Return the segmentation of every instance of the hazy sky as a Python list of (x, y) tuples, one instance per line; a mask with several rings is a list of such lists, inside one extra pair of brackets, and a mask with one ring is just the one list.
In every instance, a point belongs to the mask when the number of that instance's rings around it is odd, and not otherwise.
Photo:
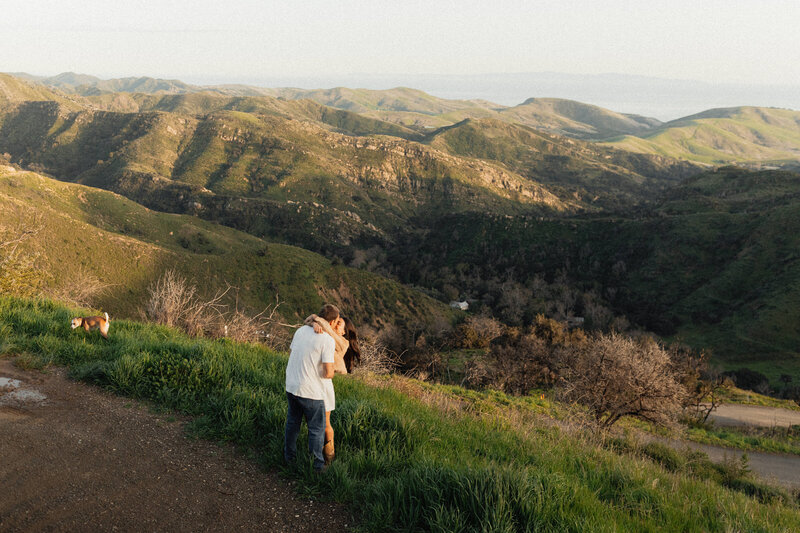
[(388, 0), (300, 0), (281, 2), (250, 0), (124, 0), (3, 0), (0, 24), (0, 71), (52, 75), (67, 70), (107, 77), (143, 75), (161, 77), (240, 81), (263, 78), (336, 75), (358, 73), (393, 74), (465, 74), (551, 71), (582, 74), (619, 73), (706, 81), (800, 85), (800, 49), (797, 26), (800, 21), (800, 2), (793, 0), (602, 0), (491, 0)]

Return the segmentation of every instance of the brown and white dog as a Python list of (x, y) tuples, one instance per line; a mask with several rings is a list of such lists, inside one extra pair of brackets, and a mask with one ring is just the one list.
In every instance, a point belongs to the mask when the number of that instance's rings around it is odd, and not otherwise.
[(107, 311), (104, 316), (78, 317), (72, 319), (71, 324), (72, 329), (83, 327), (87, 333), (91, 330), (99, 329), (102, 336), (107, 339), (108, 338), (107, 334), (110, 326), (110, 321)]

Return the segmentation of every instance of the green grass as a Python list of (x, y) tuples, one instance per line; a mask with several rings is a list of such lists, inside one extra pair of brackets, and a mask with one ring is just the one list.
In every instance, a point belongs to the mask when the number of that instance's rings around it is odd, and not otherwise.
[[(301, 480), (304, 492), (326, 496), (349, 505), (364, 530), (388, 531), (784, 531), (800, 529), (800, 515), (790, 496), (735, 475), (690, 472), (680, 467), (681, 458), (672, 458), (673, 465), (662, 466), (667, 460), (600, 448), (552, 428), (510, 420), (488, 404), (484, 413), (447, 411), (389, 386), (375, 386), (351, 376), (336, 378), (337, 408), (332, 417), (337, 436), (337, 459), (325, 476), (314, 476), (309, 462), (288, 469), (281, 467), (281, 446), (286, 407), (283, 385), (286, 357), (257, 346), (188, 338), (168, 328), (116, 320), (108, 341), (68, 329), (70, 310), (56, 304), (0, 297), (0, 328), (6, 335), (6, 356), (26, 354), (44, 364), (68, 365), (72, 376), (126, 395), (147, 400), (192, 416), (191, 431), (206, 438), (232, 441), (251, 448), (265, 466), (281, 468), (285, 475)], [(303, 435), (298, 449), (304, 449)]]
[(273, 304), (277, 294), (283, 303), (278, 311), (288, 320), (302, 318), (328, 300), (338, 304), (360, 325), (376, 320), (400, 321), (422, 316), (450, 316), (445, 305), (395, 282), (368, 272), (334, 265), (325, 257), (300, 248), (266, 241), (245, 233), (189, 216), (158, 213), (112, 193), (75, 184), (65, 183), (32, 173), (0, 171), (0, 212), (11, 213), (9, 223), (13, 224), (17, 217), (29, 226), (43, 224), (43, 230), (29, 242), (26, 251), (38, 255), (38, 266), (54, 287), (81, 283), (84, 271), (92, 273), (109, 286), (95, 301), (115, 318), (137, 316), (145, 301), (148, 287), (168, 269), (174, 269), (199, 287), (203, 297), (209, 297), (228, 283), (238, 288), (238, 303), (243, 310), (254, 314)]
[(796, 162), (800, 156), (797, 147), (800, 143), (800, 129), (797, 122), (798, 113), (792, 110), (769, 108), (741, 107), (737, 108), (711, 110), (665, 124), (658, 128), (636, 136), (629, 135), (612, 139), (606, 142), (611, 146), (636, 152), (650, 153), (716, 165), (734, 162), (759, 162), (780, 164), (790, 161)]
[(791, 400), (786, 400), (763, 395), (749, 390), (745, 390), (734, 387), (730, 387), (722, 390), (720, 397), (724, 403), (773, 407), (794, 410), (800, 410), (800, 405)]
[(687, 434), (689, 440), (700, 443), (721, 446), (743, 450), (800, 455), (800, 425), (788, 428), (720, 428), (712, 427), (698, 427), (688, 429)]

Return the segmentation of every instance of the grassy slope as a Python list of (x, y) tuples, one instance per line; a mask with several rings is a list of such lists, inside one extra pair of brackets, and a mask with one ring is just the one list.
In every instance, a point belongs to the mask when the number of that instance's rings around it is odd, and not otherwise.
[(800, 157), (800, 112), (782, 109), (749, 107), (711, 110), (667, 123), (655, 130), (638, 136), (629, 136), (608, 140), (609, 145), (636, 152), (657, 154), (710, 164), (722, 164), (736, 162), (779, 164), (790, 162), (796, 163)]
[(327, 106), (351, 111), (385, 121), (421, 128), (436, 128), (451, 125), (469, 118), (475, 119), (490, 118), (532, 127), (540, 130), (578, 138), (594, 139), (629, 133), (641, 133), (659, 124), (658, 120), (621, 114), (595, 106), (574, 101), (554, 98), (532, 98), (517, 106), (509, 107), (477, 100), (451, 100), (435, 97), (418, 90), (403, 88), (376, 90), (336, 88), (323, 90), (275, 89), (273, 94), (292, 99), (307, 98)]
[(0, 73), (0, 111), (4, 111), (15, 105), (25, 101), (55, 101), (69, 109), (79, 109), (81, 105), (86, 103), (82, 99), (65, 95), (59, 92), (48, 89), (38, 84), (28, 82), (16, 77), (6, 74)]
[[(800, 333), (800, 248), (800, 174), (776, 171), (753, 173), (733, 168), (725, 168), (691, 179), (670, 194), (659, 210), (682, 221), (683, 229), (673, 239), (673, 247), (702, 240), (707, 243), (702, 246), (708, 254), (713, 247), (730, 249), (728, 260), (716, 265), (715, 271), (674, 307), (684, 318), (681, 333), (689, 342), (721, 347), (732, 366), (747, 366), (765, 373), (774, 383), (781, 374), (800, 375), (800, 354), (797, 349)], [(684, 256), (687, 265), (691, 265), (691, 257)]]
[(285, 303), (280, 310), (290, 319), (301, 317), (319, 307), (325, 298), (335, 301), (360, 323), (380, 324), (423, 316), (444, 316), (449, 314), (444, 305), (394, 282), (366, 272), (333, 265), (325, 258), (302, 249), (263, 241), (247, 234), (191, 217), (154, 212), (115, 194), (79, 185), (60, 182), (31, 173), (0, 171), (0, 205), (2, 212), (30, 223), (38, 216), (46, 227), (32, 245), (44, 270), (53, 278), (52, 283), (58, 286), (80, 283), (81, 272), (90, 271), (110, 286), (98, 302), (114, 316), (135, 316), (144, 301), (147, 287), (168, 268), (175, 268), (198, 284), (207, 296), (229, 283), (239, 288), (239, 303), (251, 310), (259, 310), (274, 302), (276, 292)]
[[(649, 444), (649, 454), (667, 467), (633, 456), (600, 448), (541, 425), (521, 412), (514, 416), (495, 401), (482, 401), (478, 412), (461, 409), (445, 410), (398, 391), (398, 386), (411, 393), (418, 388), (413, 381), (378, 382), (350, 376), (336, 378), (337, 406), (332, 419), (337, 433), (337, 460), (325, 476), (313, 476), (308, 463), (284, 471), (286, 475), (301, 479), (305, 490), (330, 496), (349, 505), (367, 530), (506, 531), (786, 531), (800, 528), (800, 514), (789, 495), (739, 478), (731, 478), (697, 457), (688, 462), (668, 450)], [(252, 447), (266, 466), (280, 467), (285, 405), (283, 386), (286, 357), (251, 345), (189, 339), (166, 328), (117, 320), (109, 341), (68, 330), (67, 322), (73, 311), (47, 302), (35, 303), (0, 297), (0, 331), (4, 332), (0, 355), (18, 355), (29, 367), (56, 363), (70, 366), (72, 375), (120, 393), (149, 400), (193, 415), (192, 432), (208, 438), (228, 440)], [(435, 390), (417, 398), (438, 396)]]
[(622, 114), (596, 106), (569, 100), (553, 98), (532, 98), (517, 106), (501, 110), (499, 114), (501, 119), (568, 136), (584, 139), (597, 139), (627, 133), (641, 133), (649, 130), (660, 122), (654, 119)]

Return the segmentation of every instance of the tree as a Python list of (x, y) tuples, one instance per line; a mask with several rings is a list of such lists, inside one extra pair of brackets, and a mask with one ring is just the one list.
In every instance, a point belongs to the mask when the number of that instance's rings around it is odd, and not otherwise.
[(491, 342), (503, 333), (503, 325), (492, 317), (471, 315), (461, 324), (455, 330), (453, 336), (453, 341), (456, 347), (465, 349), (478, 348), (488, 348)]
[(668, 351), (676, 378), (686, 388), (686, 395), (683, 402), (684, 413), (688, 416), (703, 423), (707, 421), (711, 413), (723, 402), (723, 392), (732, 385), (730, 379), (720, 374), (718, 370), (710, 369), (708, 363), (711, 354), (706, 351), (695, 353), (688, 347), (679, 343), (675, 343), (669, 347)]
[(601, 427), (608, 428), (624, 416), (632, 416), (658, 424), (667, 424), (673, 421), (680, 410), (686, 391), (676, 377), (669, 354), (656, 342), (650, 339), (636, 340), (616, 333), (595, 335), (591, 342), (576, 348), (562, 364), (560, 394), (564, 400), (581, 404), (587, 407)]

